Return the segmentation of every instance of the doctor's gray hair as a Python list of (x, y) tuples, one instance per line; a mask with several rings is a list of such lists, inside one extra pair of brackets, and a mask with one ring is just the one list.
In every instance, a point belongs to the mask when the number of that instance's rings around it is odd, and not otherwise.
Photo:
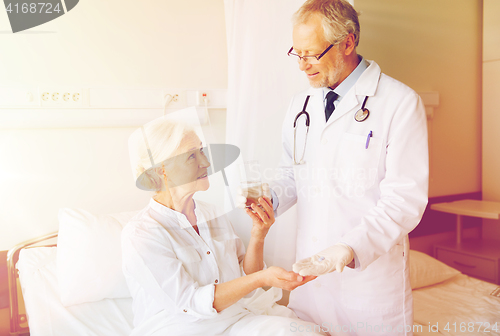
[(330, 44), (340, 41), (350, 33), (354, 34), (355, 40), (355, 46), (358, 46), (360, 35), (360, 27), (358, 18), (358, 14), (351, 4), (344, 0), (308, 0), (301, 6), (297, 12), (293, 15), (292, 20), (294, 26), (307, 22), (313, 14), (319, 14), (321, 18), (325, 38)]

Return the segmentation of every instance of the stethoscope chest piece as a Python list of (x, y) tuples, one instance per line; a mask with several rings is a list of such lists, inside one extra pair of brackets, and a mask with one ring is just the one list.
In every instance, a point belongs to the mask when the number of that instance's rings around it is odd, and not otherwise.
[(357, 122), (361, 122), (365, 121), (368, 118), (370, 113), (368, 109), (366, 108), (365, 107), (368, 97), (369, 96), (365, 96), (363, 103), (360, 109), (355, 113), (354, 118)]
[(362, 122), (366, 120), (369, 116), (370, 112), (369, 111), (367, 108), (363, 108), (359, 110), (358, 110), (355, 115), (354, 118), (357, 122)]

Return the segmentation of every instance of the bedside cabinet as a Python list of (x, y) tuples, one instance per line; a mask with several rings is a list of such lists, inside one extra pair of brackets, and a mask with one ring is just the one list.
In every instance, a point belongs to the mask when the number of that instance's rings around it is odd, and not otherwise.
[(500, 219), (500, 203), (477, 200), (462, 200), (453, 202), (432, 204), (431, 209), (438, 211), (450, 213), (457, 215), (457, 237), (455, 241), (439, 243), (434, 245), (434, 254), (435, 258), (456, 269), (463, 273), (479, 279), (498, 284), (500, 284), (500, 240), (472, 239), (463, 240), (461, 237), (462, 221), (462, 216), (468, 216), (493, 219)]
[(476, 239), (465, 240), (458, 244), (455, 242), (447, 242), (434, 245), (434, 256), (439, 260), (463, 273), (479, 279), (498, 284), (500, 284), (500, 276), (499, 272), (500, 258), (500, 243), (496, 241)]

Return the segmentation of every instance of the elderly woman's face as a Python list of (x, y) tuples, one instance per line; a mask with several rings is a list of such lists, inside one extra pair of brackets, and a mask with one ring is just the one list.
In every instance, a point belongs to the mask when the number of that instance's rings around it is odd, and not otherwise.
[(193, 193), (197, 191), (203, 191), (208, 189), (209, 183), (207, 176), (207, 169), (210, 165), (210, 164), (203, 150), (202, 143), (196, 134), (191, 132), (184, 137), (176, 153), (175, 157), (166, 164), (165, 170), (168, 180), (168, 188), (178, 188), (186, 193)]

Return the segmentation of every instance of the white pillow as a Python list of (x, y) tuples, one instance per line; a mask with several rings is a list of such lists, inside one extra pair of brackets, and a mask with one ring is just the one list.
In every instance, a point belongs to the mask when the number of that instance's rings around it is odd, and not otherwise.
[(422, 287), (429, 286), (442, 282), (451, 278), (456, 275), (461, 274), (461, 272), (424, 253), (410, 249), (409, 261), (410, 259), (410, 280), (412, 289), (417, 289)]
[(129, 212), (116, 214), (95, 216), (85, 210), (64, 208), (59, 211), (59, 229), (57, 249), (57, 273), (61, 302), (66, 306), (87, 302), (99, 301), (105, 298), (120, 298), (131, 297), (122, 271), (121, 232), (123, 227), (137, 212)]

